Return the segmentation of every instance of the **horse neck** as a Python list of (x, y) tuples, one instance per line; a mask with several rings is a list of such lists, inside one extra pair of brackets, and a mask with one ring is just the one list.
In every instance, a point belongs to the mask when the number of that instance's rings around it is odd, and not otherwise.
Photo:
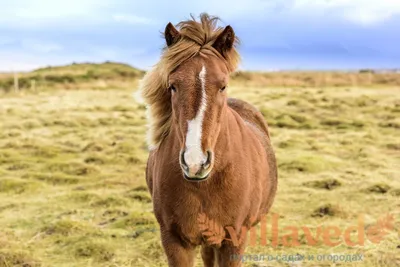
[(232, 141), (231, 143), (232, 136), (231, 138), (232, 126), (230, 122), (232, 119), (232, 112), (228, 105), (227, 105), (223, 108), (225, 109), (223, 113), (222, 114), (221, 120), (220, 131), (217, 138), (217, 142), (215, 146), (214, 151), (216, 153), (222, 152), (224, 154), (231, 149)]

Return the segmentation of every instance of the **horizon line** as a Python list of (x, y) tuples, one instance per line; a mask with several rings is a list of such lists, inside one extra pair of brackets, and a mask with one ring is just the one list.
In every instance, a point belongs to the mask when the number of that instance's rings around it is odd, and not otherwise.
[[(367, 67), (357, 68), (353, 67), (345, 68), (312, 68), (308, 67), (300, 68), (267, 68), (263, 69), (255, 68), (256, 69), (239, 67), (235, 72), (297, 72), (301, 71), (310, 72), (357, 72), (362, 71), (385, 72), (391, 72), (400, 73), (400, 67), (381, 67), (373, 68), (366, 66)], [(51, 65), (52, 64), (35, 67), (25, 69), (5, 70), (0, 69), (0, 73), (4, 74), (13, 73), (27, 73), (36, 71), (41, 69), (50, 68), (54, 68), (65, 67), (75, 65), (80, 65), (87, 64), (98, 65), (110, 63), (117, 64), (126, 65), (137, 70), (146, 72), (150, 70), (153, 66), (146, 68), (141, 68), (127, 62), (107, 60), (103, 61), (71, 61), (68, 63), (63, 63)]]

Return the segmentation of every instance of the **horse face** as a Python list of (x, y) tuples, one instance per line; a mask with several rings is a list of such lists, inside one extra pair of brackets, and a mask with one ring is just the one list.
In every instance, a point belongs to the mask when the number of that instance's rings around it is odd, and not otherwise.
[[(229, 71), (224, 60), (232, 49), (235, 41), (235, 35), (232, 27), (227, 26), (218, 36), (208, 49), (209, 53), (202, 53), (201, 46), (199, 53), (195, 56), (185, 61), (176, 68), (169, 76), (169, 87), (171, 94), (171, 100), (173, 123), (175, 124), (180, 141), (180, 151), (179, 160), (185, 179), (199, 181), (207, 178), (212, 170), (214, 165), (214, 150), (220, 130), (221, 124), (221, 120), (226, 109), (226, 88), (229, 75)], [(185, 38), (186, 33), (182, 35), (170, 22), (166, 27), (165, 32), (165, 38), (168, 49), (179, 43), (180, 38)]]
[(177, 127), (181, 147), (180, 158), (180, 165), (186, 179), (198, 181), (206, 179), (209, 175), (214, 165), (214, 150), (220, 129), (220, 122), (223, 114), (226, 110), (226, 88), (228, 81), (229, 73), (224, 63), (217, 56), (200, 54), (180, 65), (169, 77), (169, 88), (171, 92), (172, 110), (174, 123)]

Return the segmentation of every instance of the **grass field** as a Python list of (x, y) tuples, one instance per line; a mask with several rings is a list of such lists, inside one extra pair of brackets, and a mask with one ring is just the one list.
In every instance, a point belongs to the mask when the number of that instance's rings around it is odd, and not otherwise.
[[(84, 86), (69, 84), (69, 90), (60, 89), (4, 94), (0, 96), (0, 266), (69, 266), (166, 266), (166, 259), (161, 247), (158, 229), (152, 210), (151, 198), (145, 186), (144, 170), (147, 157), (145, 138), (145, 107), (135, 101), (132, 94), (138, 84), (125, 75), (127, 82), (121, 89), (116, 81), (91, 88), (87, 82)], [(303, 231), (299, 233), (300, 245), (296, 247), (283, 246), (281, 241), (277, 247), (256, 245), (248, 247), (245, 254), (295, 255), (364, 254), (363, 262), (341, 262), (336, 265), (355, 266), (400, 266), (400, 136), (400, 88), (391, 86), (373, 88), (349, 86), (329, 87), (269, 87), (244, 80), (232, 84), (229, 88), (229, 95), (249, 101), (260, 109), (270, 126), (279, 167), (279, 186), (272, 212), (279, 214), (280, 232), (285, 235), (284, 226), (308, 226), (313, 232), (319, 226), (336, 226), (343, 230), (357, 224), (357, 218), (362, 213), (367, 227), (383, 220), (388, 213), (394, 216), (393, 227), (387, 227), (384, 238), (378, 245), (366, 240), (363, 246), (351, 247), (342, 242), (339, 246), (332, 247), (321, 244), (314, 246), (307, 245)], [(285, 261), (247, 261), (244, 266), (291, 266)], [(296, 266), (331, 266), (332, 262), (328, 260), (319, 261), (315, 259), (298, 262)], [(198, 255), (197, 266), (202, 266)]]

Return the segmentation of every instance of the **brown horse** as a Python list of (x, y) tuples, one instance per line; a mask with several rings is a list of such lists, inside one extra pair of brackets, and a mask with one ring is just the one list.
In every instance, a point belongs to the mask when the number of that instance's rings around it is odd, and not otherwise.
[[(150, 153), (146, 171), (146, 179), (154, 204), (154, 212), (160, 227), (162, 243), (170, 266), (188, 267), (194, 264), (196, 246), (202, 245), (202, 256), (205, 266), (240, 266), (240, 261), (231, 260), (233, 255), (238, 256), (244, 252), (245, 242), (235, 245), (224, 236), (229, 234), (225, 230), (229, 225), (239, 237), (249, 228), (259, 222), (272, 205), (277, 187), (277, 173), (275, 157), (271, 145), (267, 125), (259, 111), (245, 101), (227, 98), (227, 88), (229, 75), (235, 70), (239, 61), (239, 56), (235, 48), (237, 41), (232, 27), (221, 28), (216, 26), (218, 19), (202, 13), (198, 22), (194, 19), (181, 22), (177, 25), (177, 30), (170, 22), (165, 29), (166, 46), (159, 62), (142, 80), (141, 91), (148, 108)], [(199, 214), (207, 218), (222, 230), (222, 236), (210, 236), (199, 224)]]

